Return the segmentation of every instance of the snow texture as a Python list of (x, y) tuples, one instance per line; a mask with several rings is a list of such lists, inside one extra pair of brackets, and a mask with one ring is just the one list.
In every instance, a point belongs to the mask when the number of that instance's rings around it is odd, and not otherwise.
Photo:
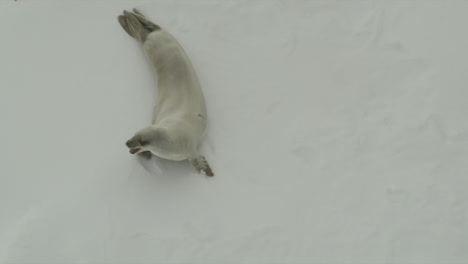
[[(0, 264), (34, 263), (53, 264), (78, 263), (217, 263), (426, 263), (468, 263), (468, 73), (467, 1), (421, 0), (303, 1), (299, 0), (177, 1), (1, 0), (0, 5), (1, 48), (0, 53), (0, 114), (3, 149), (0, 155)], [(209, 123), (208, 134), (202, 148), (216, 175), (212, 178), (198, 174), (188, 162), (144, 161), (130, 155), (124, 143), (137, 130), (150, 123), (155, 81), (139, 44), (125, 33), (116, 20), (120, 12), (134, 7), (172, 33), (186, 50), (198, 73), (207, 102)]]

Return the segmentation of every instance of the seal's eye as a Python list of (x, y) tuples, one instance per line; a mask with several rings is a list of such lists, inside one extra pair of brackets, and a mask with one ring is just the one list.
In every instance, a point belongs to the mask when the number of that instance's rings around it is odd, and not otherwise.
[(140, 145), (143, 146), (147, 145), (148, 143), (149, 145), (149, 142), (144, 140), (142, 140), (141, 142), (140, 140)]

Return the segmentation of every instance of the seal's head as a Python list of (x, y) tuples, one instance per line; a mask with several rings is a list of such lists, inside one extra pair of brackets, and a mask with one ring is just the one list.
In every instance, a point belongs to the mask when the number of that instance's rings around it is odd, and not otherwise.
[(126, 146), (131, 150), (128, 151), (132, 154), (134, 154), (146, 151), (151, 151), (154, 146), (160, 145), (162, 139), (164, 135), (164, 131), (160, 128), (153, 126), (148, 126), (139, 131), (130, 139), (126, 142)]
[(137, 135), (136, 135), (130, 139), (126, 142), (127, 147), (131, 150), (128, 151), (132, 154), (135, 154), (145, 150), (142, 149), (149, 143), (143, 139), (142, 138), (141, 136)]

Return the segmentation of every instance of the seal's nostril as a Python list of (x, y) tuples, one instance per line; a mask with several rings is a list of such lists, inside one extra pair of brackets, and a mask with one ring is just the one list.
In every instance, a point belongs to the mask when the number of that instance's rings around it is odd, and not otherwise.
[(130, 140), (129, 140), (125, 143), (128, 148), (130, 144)]

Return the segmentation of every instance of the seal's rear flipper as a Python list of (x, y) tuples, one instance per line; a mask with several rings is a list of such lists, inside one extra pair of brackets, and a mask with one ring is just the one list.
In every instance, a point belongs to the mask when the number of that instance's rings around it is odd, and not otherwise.
[(135, 13), (129, 12), (124, 10), (123, 14), (118, 17), (119, 22), (123, 28), (129, 35), (143, 43), (146, 39), (147, 35), (152, 32), (160, 29), (160, 27), (147, 19), (141, 14), (138, 10), (134, 9)]
[(126, 19), (125, 16), (121, 15), (118, 18), (118, 20), (123, 29), (132, 37), (134, 37), (132, 31), (130, 29)]
[(137, 18), (149, 32), (152, 32), (161, 29), (160, 26), (157, 25), (152, 22), (145, 17), (141, 12), (134, 8), (133, 11), (135, 14), (135, 15)]
[(213, 172), (205, 158), (205, 157), (200, 155), (194, 158), (189, 159), (192, 165), (200, 172), (202, 172), (206, 174), (204, 175), (210, 176), (214, 176)]

